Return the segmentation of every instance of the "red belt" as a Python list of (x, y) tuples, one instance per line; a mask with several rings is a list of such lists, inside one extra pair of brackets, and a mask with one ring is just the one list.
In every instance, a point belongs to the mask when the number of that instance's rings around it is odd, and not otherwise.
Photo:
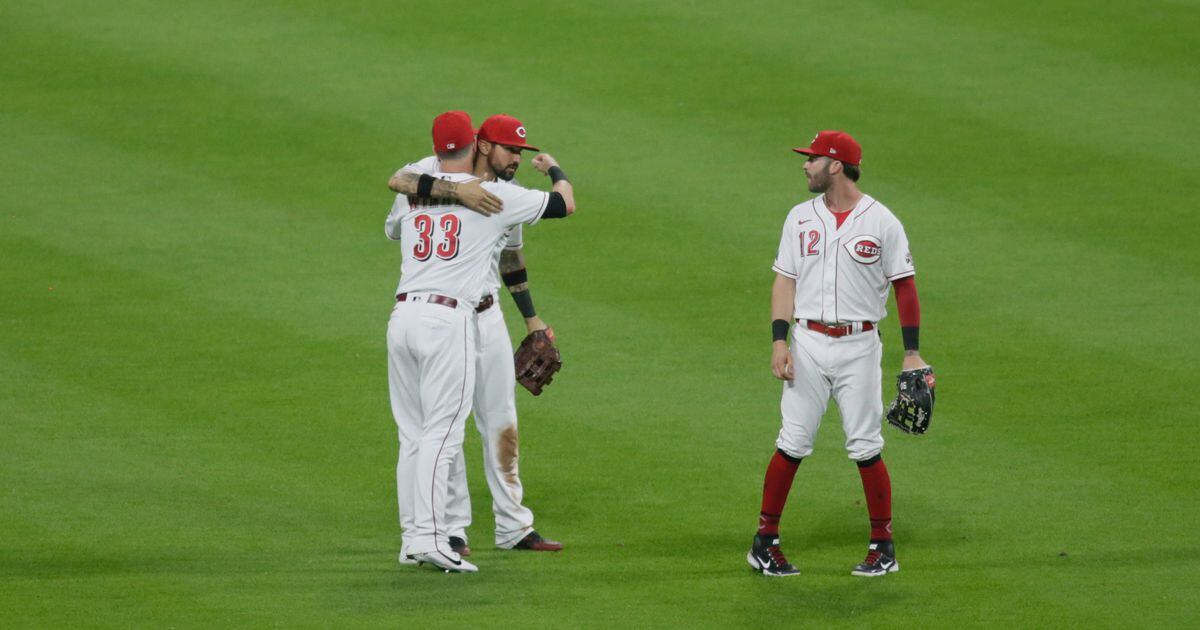
[[(846, 336), (854, 333), (854, 328), (853, 324), (849, 324), (834, 326), (827, 326), (818, 322), (807, 320), (797, 320), (797, 322), (804, 321), (808, 329), (835, 338)], [(874, 329), (874, 324), (871, 322), (863, 322), (861, 330), (863, 332), (869, 331)]]
[[(452, 308), (456, 308), (458, 304), (458, 300), (451, 297), (435, 294), (429, 294), (426, 299), (427, 303), (442, 305)], [(477, 313), (485, 311), (494, 304), (494, 299), (491, 294), (482, 299), (475, 310)], [(401, 293), (396, 296), (397, 302), (405, 302), (408, 298), (409, 293)]]

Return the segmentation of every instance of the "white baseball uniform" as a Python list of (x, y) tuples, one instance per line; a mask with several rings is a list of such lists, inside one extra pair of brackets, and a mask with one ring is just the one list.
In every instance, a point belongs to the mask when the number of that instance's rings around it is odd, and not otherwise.
[[(475, 310), (487, 285), (493, 259), (504, 246), (509, 228), (520, 223), (537, 223), (547, 206), (550, 194), (490, 181), (482, 185), (504, 202), (505, 212), (488, 218), (461, 206), (438, 201), (420, 202), (398, 195), (385, 225), (388, 237), (400, 241), (403, 256), (397, 301), (388, 325), (390, 399), (401, 445), (397, 468), (397, 487), (404, 551), (408, 554), (448, 552), (447, 489), (452, 463), (461, 453), (464, 423), (472, 408), (472, 394), (475, 390), (477, 339)], [(435, 177), (462, 182), (474, 177), (463, 173), (433, 173)]]
[[(515, 376), (511, 340), (499, 303), (500, 275), (499, 270), (500, 250), (496, 250), (482, 296), (492, 296), (493, 306), (479, 314), (476, 320), (477, 328), (476, 378), (473, 405), (476, 424), (481, 436), (485, 474), (493, 500), (492, 504), (495, 521), (494, 542), (499, 548), (511, 548), (533, 530), (534, 516), (523, 504), (523, 487), (519, 476), (518, 457), (519, 434), (515, 395)], [(472, 522), (470, 497), (466, 474), (465, 458), (461, 451), (451, 470), (446, 519), (449, 535), (467, 540), (466, 529)], [(433, 155), (405, 167), (406, 170), (430, 174), (440, 169), (440, 161)], [(511, 227), (504, 249), (520, 250), (523, 244), (522, 224)]]
[[(859, 462), (882, 451), (881, 343), (876, 324), (886, 316), (885, 306), (891, 281), (916, 274), (903, 226), (887, 207), (865, 194), (840, 226), (820, 196), (793, 207), (785, 222), (773, 271), (796, 281), (792, 338), (793, 380), (785, 382), (781, 402), (782, 426), (776, 446), (791, 457), (804, 457), (811, 454), (819, 424), (832, 394), (841, 413), (849, 458)], [(849, 326), (844, 336), (835, 337), (809, 329), (808, 321), (827, 326)]]

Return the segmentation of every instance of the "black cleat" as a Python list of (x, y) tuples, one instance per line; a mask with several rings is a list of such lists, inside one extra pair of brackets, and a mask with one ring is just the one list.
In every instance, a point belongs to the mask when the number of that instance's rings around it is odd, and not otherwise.
[(752, 568), (768, 576), (783, 576), (798, 575), (800, 570), (788, 562), (780, 549), (778, 536), (768, 536), (756, 535), (751, 549), (747, 556), (747, 561)]
[(450, 536), (448, 540), (451, 550), (463, 557), (467, 557), (471, 555), (471, 551), (466, 542), (462, 537)]
[(538, 551), (559, 551), (563, 549), (563, 545), (559, 542), (543, 538), (537, 531), (532, 531), (513, 547), (513, 549)]
[(864, 561), (856, 566), (852, 572), (852, 576), (869, 577), (876, 577), (899, 571), (899, 566), (895, 556), (894, 543), (890, 540), (870, 541), (868, 553)]

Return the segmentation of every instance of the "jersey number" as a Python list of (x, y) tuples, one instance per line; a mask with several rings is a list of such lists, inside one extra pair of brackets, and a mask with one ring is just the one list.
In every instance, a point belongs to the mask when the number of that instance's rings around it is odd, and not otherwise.
[(429, 215), (422, 214), (414, 217), (414, 226), (418, 233), (418, 240), (413, 249), (413, 257), (419, 261), (425, 261), (435, 254), (439, 258), (445, 260), (453, 259), (458, 254), (460, 223), (458, 216), (451, 214), (442, 215), (436, 222), (442, 234), (442, 239), (434, 247), (434, 231), (435, 219)]
[(807, 246), (805, 246), (805, 235), (802, 231), (799, 236), (801, 247), (801, 255), (802, 257), (819, 255), (820, 251), (816, 248), (820, 240), (820, 233), (815, 230), (810, 230), (807, 235)]

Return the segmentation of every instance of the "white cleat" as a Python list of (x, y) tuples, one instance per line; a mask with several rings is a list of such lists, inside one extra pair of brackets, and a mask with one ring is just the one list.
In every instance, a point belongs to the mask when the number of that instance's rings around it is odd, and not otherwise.
[(412, 565), (414, 566), (419, 564), (419, 561), (415, 557), (411, 555), (406, 553), (405, 551), (401, 551), (398, 556), (398, 562), (402, 565)]
[(467, 561), (462, 559), (458, 554), (452, 551), (449, 554), (438, 551), (431, 551), (433, 552), (413, 554), (409, 557), (413, 558), (418, 563), (427, 563), (432, 564), (448, 572), (478, 572), (478, 567)]

